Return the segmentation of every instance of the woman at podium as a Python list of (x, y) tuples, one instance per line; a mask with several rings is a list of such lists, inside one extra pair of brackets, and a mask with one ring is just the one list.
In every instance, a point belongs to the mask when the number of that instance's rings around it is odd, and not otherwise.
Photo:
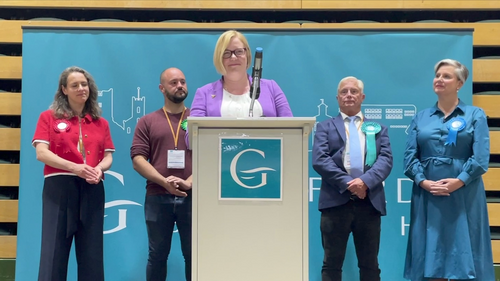
[[(251, 50), (247, 40), (243, 34), (234, 30), (230, 30), (223, 33), (219, 38), (215, 47), (213, 60), (216, 70), (222, 75), (221, 79), (197, 89), (192, 103), (190, 116), (195, 117), (203, 117), (207, 116), (216, 117), (233, 117), (237, 118), (250, 117), (292, 117), (292, 113), (287, 100), (282, 90), (274, 80), (263, 79), (259, 79), (261, 85), (252, 85), (253, 79), (247, 73), (252, 59)], [(251, 116), (249, 114), (252, 102), (251, 93), (252, 86), (256, 87), (260, 87), (260, 93), (254, 100)]]

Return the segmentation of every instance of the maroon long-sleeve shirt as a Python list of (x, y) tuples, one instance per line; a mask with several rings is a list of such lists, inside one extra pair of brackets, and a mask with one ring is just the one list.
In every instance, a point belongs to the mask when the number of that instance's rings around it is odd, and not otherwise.
[[(171, 169), (167, 168), (168, 150), (175, 150), (174, 137), (172, 130), (162, 108), (140, 118), (135, 129), (132, 145), (130, 151), (130, 155), (132, 159), (138, 155), (144, 156), (159, 173), (165, 177), (172, 175), (186, 180), (192, 173), (192, 151), (187, 149), (185, 138), (186, 131), (180, 128), (178, 138), (177, 149), (185, 151), (185, 169)], [(151, 181), (147, 180), (147, 195), (168, 194), (167, 190), (161, 186)], [(190, 110), (187, 108), (181, 121), (181, 113), (168, 115), (174, 132), (177, 131), (178, 124), (184, 120), (189, 116)]]

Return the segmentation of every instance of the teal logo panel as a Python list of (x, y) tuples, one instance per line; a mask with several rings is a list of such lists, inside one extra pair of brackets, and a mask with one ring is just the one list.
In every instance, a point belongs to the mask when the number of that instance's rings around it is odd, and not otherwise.
[(227, 199), (242, 200), (281, 200), (282, 196), (282, 138), (221, 138), (220, 143), (220, 176), (219, 197), (223, 200)]

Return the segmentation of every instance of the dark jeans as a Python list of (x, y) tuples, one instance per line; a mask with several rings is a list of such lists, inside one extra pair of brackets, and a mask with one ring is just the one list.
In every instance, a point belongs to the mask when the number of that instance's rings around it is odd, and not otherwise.
[(83, 179), (76, 176), (64, 175), (46, 177), (44, 184), (42, 199), (43, 206), (42, 221), (42, 235), (40, 265), (38, 281), (67, 281), (67, 274), (68, 260), (73, 239), (75, 239), (75, 251), (78, 267), (78, 281), (104, 281), (103, 248), (104, 199), (104, 187), (102, 181), (94, 185), (88, 183)]
[(322, 242), (324, 250), (324, 259), (322, 269), (322, 281), (342, 281), (342, 268), (345, 256), (348, 239), (351, 232), (353, 233), (353, 237), (360, 273), (360, 281), (380, 281), (380, 272), (378, 259), (381, 225), (381, 216), (372, 205), (368, 198), (364, 200), (352, 200), (343, 205), (322, 210), (320, 226), (322, 235)]
[(191, 281), (191, 251), (192, 229), (192, 198), (190, 192), (187, 197), (177, 197), (169, 194), (161, 195), (154, 195), (146, 196), (145, 203), (145, 213), (146, 223), (149, 241), (149, 253), (146, 273), (147, 281), (165, 281), (167, 274), (167, 260), (170, 252), (172, 236), (175, 223), (179, 232), (182, 253), (185, 261), (185, 275), (187, 281)]

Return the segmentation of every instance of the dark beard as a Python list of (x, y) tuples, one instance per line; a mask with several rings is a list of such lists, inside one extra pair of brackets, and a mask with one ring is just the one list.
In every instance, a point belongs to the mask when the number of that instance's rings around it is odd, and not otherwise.
[(172, 94), (165, 90), (165, 94), (167, 98), (171, 101), (176, 104), (182, 103), (187, 97), (189, 92), (185, 91), (185, 95), (181, 97), (175, 95), (175, 94), (176, 93)]

